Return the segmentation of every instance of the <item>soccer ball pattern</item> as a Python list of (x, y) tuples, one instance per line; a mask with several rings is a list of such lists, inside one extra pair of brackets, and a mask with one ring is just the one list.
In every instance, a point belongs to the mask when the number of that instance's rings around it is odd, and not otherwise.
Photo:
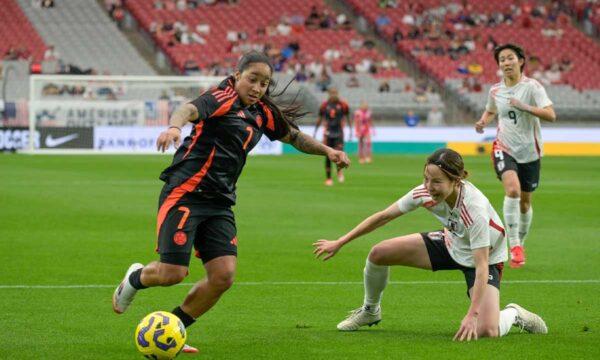
[(178, 317), (168, 312), (162, 311), (158, 311), (145, 316), (138, 325), (135, 332), (135, 341), (137, 349), (148, 359), (161, 360), (175, 359), (182, 350), (186, 340), (186, 331), (184, 325)]

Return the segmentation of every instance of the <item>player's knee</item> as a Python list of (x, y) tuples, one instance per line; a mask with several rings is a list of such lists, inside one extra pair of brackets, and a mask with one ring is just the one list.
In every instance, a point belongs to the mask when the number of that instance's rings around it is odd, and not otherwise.
[(368, 260), (372, 263), (377, 265), (381, 265), (384, 259), (385, 253), (385, 251), (382, 246), (376, 245), (374, 246), (373, 246), (368, 256)]
[(221, 272), (217, 274), (214, 274), (208, 278), (208, 282), (213, 289), (220, 292), (224, 292), (228, 290), (233, 285), (234, 281), (234, 272), (224, 271), (226, 272)]
[(498, 337), (499, 335), (499, 330), (497, 326), (495, 327), (491, 326), (493, 327), (484, 327), (480, 332), (480, 337)]
[(520, 198), (521, 193), (519, 187), (516, 185), (510, 185), (506, 187), (506, 191), (505, 191), (507, 196), (513, 198)]

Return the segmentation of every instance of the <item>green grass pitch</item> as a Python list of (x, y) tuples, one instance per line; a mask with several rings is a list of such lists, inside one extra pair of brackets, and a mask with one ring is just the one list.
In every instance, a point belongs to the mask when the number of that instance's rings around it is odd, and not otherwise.
[[(386, 358), (531, 359), (600, 358), (600, 207), (600, 158), (547, 157), (543, 161), (541, 187), (534, 195), (534, 221), (527, 243), (528, 261), (522, 270), (505, 270), (500, 303), (516, 302), (542, 315), (550, 328), (547, 336), (524, 334), (515, 329), (504, 338), (465, 343), (451, 342), (469, 305), (461, 272), (432, 272), (398, 267), (391, 269), (391, 284), (383, 294), (383, 320), (378, 326), (352, 333), (339, 333), (334, 326), (362, 302), (362, 268), (370, 247), (381, 240), (412, 232), (438, 229), (440, 224), (424, 210), (414, 212), (343, 248), (337, 256), (325, 263), (313, 259), (311, 243), (320, 238), (335, 239), (374, 211), (385, 208), (420, 181), (425, 156), (378, 156), (371, 165), (354, 164), (347, 174), (347, 181), (327, 189), (323, 184), (323, 158), (297, 155), (278, 157), (251, 157), (238, 185), (238, 204), (235, 209), (239, 242), (239, 265), (235, 285), (214, 308), (190, 328), (188, 342), (200, 348), (199, 359), (382, 359)], [(0, 160), (0, 354), (1, 359), (139, 359), (132, 336), (137, 322), (150, 311), (170, 310), (181, 302), (190, 285), (141, 291), (127, 313), (117, 316), (111, 309), (111, 293), (130, 263), (138, 261), (146, 263), (156, 259), (154, 234), (157, 199), (162, 184), (157, 177), (171, 159), (165, 156), (43, 156), (1, 155)], [(466, 157), (466, 165), (472, 180), (489, 198), (501, 213), (503, 192), (487, 157)], [(204, 276), (200, 262), (193, 259), (187, 284)]]

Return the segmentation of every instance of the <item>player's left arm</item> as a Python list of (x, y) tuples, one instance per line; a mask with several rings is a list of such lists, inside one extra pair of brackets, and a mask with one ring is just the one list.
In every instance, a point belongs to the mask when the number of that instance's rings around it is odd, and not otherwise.
[(467, 313), (463, 319), (460, 327), (454, 337), (454, 340), (462, 341), (477, 340), (477, 323), (482, 301), (486, 290), (489, 273), (489, 247), (483, 247), (481, 248), (473, 249), (472, 251), (476, 267), (476, 274), (475, 281), (470, 294), (471, 300), (471, 304)]
[(297, 129), (291, 128), (288, 134), (281, 138), (280, 141), (290, 144), (300, 151), (309, 154), (322, 155), (326, 156), (340, 168), (344, 168), (350, 166), (350, 161), (346, 153), (342, 151), (336, 150), (318, 141), (309, 135), (304, 133)]
[(510, 104), (514, 107), (522, 111), (527, 112), (537, 117), (542, 120), (552, 122), (556, 121), (556, 115), (552, 105), (547, 106), (542, 108), (530, 105), (523, 103), (515, 98), (510, 98)]
[(552, 105), (552, 102), (549, 98), (543, 86), (536, 81), (534, 81), (531, 86), (531, 93), (535, 106), (524, 103), (514, 98), (510, 98), (510, 104), (519, 110), (527, 112), (537, 117), (542, 120), (552, 122), (556, 121), (556, 115)]

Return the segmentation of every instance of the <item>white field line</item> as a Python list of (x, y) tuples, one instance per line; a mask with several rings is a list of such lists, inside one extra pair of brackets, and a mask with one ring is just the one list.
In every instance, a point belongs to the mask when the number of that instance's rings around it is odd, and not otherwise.
[[(364, 283), (358, 281), (350, 282), (328, 282), (294, 281), (285, 282), (271, 281), (263, 282), (238, 282), (233, 285), (240, 286), (283, 286), (287, 285), (296, 286), (300, 286), (313, 285), (317, 286), (344, 285), (361, 285)], [(0, 285), (0, 289), (74, 289), (97, 288), (114, 288), (118, 284), (87, 284), (65, 285), (26, 285)], [(507, 280), (502, 282), (502, 284), (550, 284), (554, 285), (563, 284), (600, 284), (600, 279), (557, 279), (555, 280)], [(389, 284), (394, 285), (432, 285), (465, 284), (465, 281), (390, 281)], [(181, 283), (177, 286), (191, 286), (195, 283)]]

